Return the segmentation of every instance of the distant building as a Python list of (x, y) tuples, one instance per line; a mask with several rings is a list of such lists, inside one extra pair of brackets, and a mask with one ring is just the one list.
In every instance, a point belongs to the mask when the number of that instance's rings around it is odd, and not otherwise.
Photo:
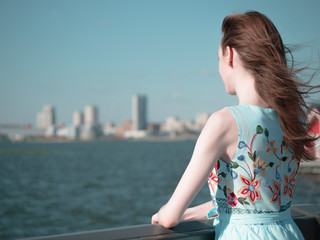
[(148, 136), (148, 132), (147, 127), (148, 129), (147, 122), (147, 97), (144, 95), (134, 95), (132, 98), (132, 125), (131, 130), (126, 130), (123, 135), (124, 138), (143, 138), (147, 136)]
[(162, 131), (164, 131), (172, 137), (174, 137), (180, 135), (190, 135), (197, 133), (197, 129), (195, 123), (190, 120), (179, 120), (179, 118), (177, 117), (172, 116), (167, 118), (165, 123), (162, 129)]
[(161, 124), (159, 123), (149, 123), (148, 126), (148, 132), (152, 134), (153, 135), (159, 135), (161, 130)]
[(115, 125), (111, 122), (107, 122), (109, 123), (106, 123), (104, 128), (103, 130), (103, 134), (106, 136), (114, 135), (115, 131)]
[(83, 140), (91, 140), (95, 139), (101, 135), (101, 131), (98, 118), (98, 110), (96, 106), (92, 105), (86, 105), (84, 111), (84, 125), (81, 127), (79, 137)]
[(207, 121), (209, 118), (209, 114), (207, 113), (201, 113), (197, 115), (196, 118), (195, 126), (197, 131), (201, 131), (205, 125)]
[(84, 122), (83, 119), (83, 113), (79, 111), (75, 111), (73, 114), (73, 126), (77, 126), (78, 127), (82, 126)]
[(133, 131), (147, 130), (147, 97), (143, 95), (134, 95), (132, 99), (132, 117)]
[(37, 116), (37, 127), (41, 129), (47, 129), (50, 127), (52, 128), (56, 123), (56, 113), (54, 107), (51, 105), (45, 105), (43, 108), (42, 112), (38, 113)]
[(178, 117), (171, 116), (166, 119), (165, 126), (165, 131), (173, 133), (177, 133), (181, 128), (181, 123), (179, 119), (178, 118)]
[(75, 126), (68, 126), (66, 127), (62, 127), (64, 128), (57, 129), (56, 136), (62, 138), (73, 140), (78, 138), (79, 136), (79, 127)]
[(127, 120), (123, 122), (120, 126), (116, 126), (114, 129), (114, 134), (115, 136), (120, 138), (124, 137), (124, 136), (126, 132), (130, 132), (132, 129), (132, 122), (129, 120)]
[(183, 133), (193, 133), (195, 130), (195, 125), (192, 121), (188, 120), (186, 120), (182, 122), (182, 127), (183, 125), (182, 132)]
[(98, 124), (98, 111), (97, 107), (96, 107), (92, 105), (88, 105), (85, 107), (84, 114), (84, 124), (87, 126), (97, 126)]
[(93, 140), (97, 138), (97, 133), (96, 129), (92, 126), (88, 125), (84, 125), (81, 129), (80, 134), (80, 139), (85, 140)]

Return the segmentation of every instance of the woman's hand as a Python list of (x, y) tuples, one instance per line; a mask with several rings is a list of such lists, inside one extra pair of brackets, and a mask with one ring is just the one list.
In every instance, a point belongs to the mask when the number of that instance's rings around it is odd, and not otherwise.
[(154, 224), (159, 223), (158, 214), (159, 213), (157, 213), (153, 215), (151, 220), (151, 224)]

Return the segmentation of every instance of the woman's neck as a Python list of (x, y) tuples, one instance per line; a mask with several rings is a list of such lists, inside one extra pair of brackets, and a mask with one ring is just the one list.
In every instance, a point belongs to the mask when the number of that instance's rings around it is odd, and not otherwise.
[(255, 80), (250, 74), (245, 71), (237, 71), (239, 72), (235, 75), (236, 77), (235, 81), (236, 85), (236, 94), (238, 98), (239, 104), (246, 104), (253, 105), (265, 108), (269, 108), (270, 107), (268, 103), (263, 99), (261, 97), (257, 92), (255, 86)]

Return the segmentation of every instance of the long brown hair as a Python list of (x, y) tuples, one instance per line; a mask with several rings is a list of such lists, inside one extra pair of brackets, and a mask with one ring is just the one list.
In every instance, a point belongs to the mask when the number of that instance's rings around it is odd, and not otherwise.
[(238, 14), (227, 16), (222, 23), (222, 30), (223, 36), (221, 42), (222, 51), (224, 55), (227, 46), (231, 47), (236, 49), (239, 55), (243, 65), (253, 76), (255, 80), (255, 88), (259, 95), (268, 103), (271, 108), (275, 110), (279, 118), (281, 126), (285, 136), (291, 144), (298, 159), (311, 160), (315, 158), (307, 149), (312, 148), (316, 137), (307, 134), (307, 114), (310, 109), (307, 105), (304, 98), (313, 88), (319, 88), (319, 86), (312, 87), (308, 82), (303, 82), (297, 77), (297, 73), (305, 69), (303, 68), (294, 70), (293, 66), (288, 67), (286, 57), (287, 49), (284, 45), (278, 31), (269, 18), (259, 12), (251, 11), (243, 14)]

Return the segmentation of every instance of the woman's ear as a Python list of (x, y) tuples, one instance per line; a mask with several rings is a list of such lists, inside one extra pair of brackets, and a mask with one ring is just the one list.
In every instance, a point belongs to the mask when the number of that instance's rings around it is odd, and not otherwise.
[(228, 46), (227, 45), (226, 49), (228, 64), (229, 66), (233, 68), (234, 56), (234, 51), (232, 47)]

